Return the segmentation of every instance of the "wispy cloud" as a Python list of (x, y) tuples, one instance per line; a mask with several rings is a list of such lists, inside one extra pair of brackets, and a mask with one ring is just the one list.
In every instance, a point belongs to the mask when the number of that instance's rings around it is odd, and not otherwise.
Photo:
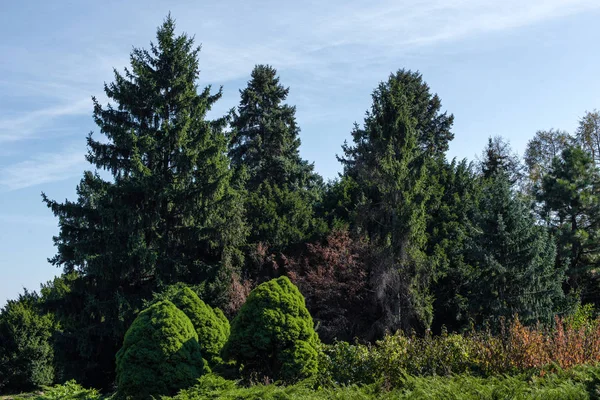
[[(282, 4), (278, 1), (244, 2), (226, 0), (218, 3), (197, 5), (187, 1), (171, 7), (180, 29), (196, 35), (197, 42), (203, 44), (201, 59), (201, 82), (219, 84), (247, 77), (255, 63), (271, 63), (282, 72), (293, 71), (297, 76), (287, 84), (303, 85), (313, 94), (334, 87), (342, 87), (362, 79), (371, 79), (366, 74), (381, 77), (381, 70), (389, 71), (391, 65), (397, 66), (407, 53), (424, 47), (492, 32), (504, 31), (599, 8), (598, 0), (418, 0), (408, 1), (386, 0), (375, 2), (369, 0), (311, 1)], [(125, 4), (116, 3), (94, 13), (97, 22), (87, 24), (82, 21), (68, 25), (69, 35), (57, 48), (28, 49), (0, 42), (0, 50), (17, 63), (7, 71), (13, 75), (10, 81), (0, 81), (0, 90), (11, 96), (29, 96), (35, 105), (37, 95), (45, 98), (44, 106), (16, 114), (0, 110), (0, 144), (36, 138), (43, 128), (60, 129), (65, 118), (90, 113), (89, 95), (101, 93), (101, 83), (112, 79), (112, 68), (122, 69), (127, 63), (127, 54), (132, 45), (145, 47), (152, 38), (153, 31), (166, 12), (163, 6), (139, 8), (140, 1)], [(111, 7), (119, 7), (123, 15), (136, 15), (125, 30), (117, 27), (108, 37), (104, 33), (112, 15)]]
[(52, 226), (56, 227), (58, 223), (56, 217), (46, 216), (29, 215), (9, 214), (0, 214), (0, 221), (5, 224), (24, 225), (22, 224), (31, 225)]
[(48, 126), (53, 126), (52, 122), (57, 119), (64, 117), (89, 114), (91, 107), (91, 103), (90, 99), (81, 99), (74, 102), (43, 108), (29, 112), (23, 112), (16, 116), (0, 116), (0, 143), (13, 142), (31, 138), (44, 131), (53, 130)]
[(67, 150), (56, 153), (41, 153), (34, 156), (30, 159), (0, 168), (0, 186), (10, 191), (46, 183), (58, 181), (78, 176), (80, 175), (87, 164), (85, 157), (85, 152), (82, 148), (72, 147)]

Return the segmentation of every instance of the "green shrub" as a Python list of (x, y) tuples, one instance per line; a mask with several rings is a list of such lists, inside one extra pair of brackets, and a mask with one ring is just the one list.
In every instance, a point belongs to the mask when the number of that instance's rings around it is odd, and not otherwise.
[(313, 327), (313, 321), (305, 305), (304, 299), (296, 286), (291, 283), (287, 277), (281, 277), (260, 285), (251, 292), (246, 302), (232, 322), (231, 335), (223, 350), (224, 358), (236, 360), (245, 376), (254, 375), (259, 378), (265, 377), (287, 381), (292, 381), (316, 374), (318, 370), (318, 353), (319, 341)]
[(37, 306), (39, 299), (35, 293), (31, 294), (27, 292), (17, 300), (10, 300), (0, 313), (0, 392), (10, 392), (31, 390), (40, 386), (52, 384), (55, 376), (53, 364), (54, 353), (51, 341), (56, 326), (52, 314), (42, 314)]
[(100, 400), (101, 398), (100, 393), (94, 389), (86, 389), (84, 388), (73, 380), (72, 380), (60, 385), (56, 385), (52, 387), (44, 387), (43, 394), (36, 397), (36, 400)]
[(146, 399), (153, 395), (172, 395), (181, 389), (193, 385), (197, 378), (201, 376), (203, 371), (203, 362), (197, 335), (189, 318), (171, 302), (165, 300), (157, 303), (141, 312), (132, 324), (125, 336), (123, 346), (116, 355), (116, 363), (117, 383), (119, 392), (127, 396)]
[(464, 374), (447, 377), (433, 376), (423, 377), (407, 376), (395, 387), (385, 390), (380, 384), (315, 387), (309, 380), (289, 386), (267, 385), (257, 385), (249, 387), (243, 387), (219, 377), (208, 375), (202, 377), (194, 387), (180, 392), (174, 400), (195, 400), (208, 399), (231, 400), (246, 399), (267, 400), (296, 399), (300, 400), (323, 399), (370, 399), (419, 400), (423, 399), (440, 400), (496, 400), (501, 399), (574, 400), (598, 399), (597, 387), (592, 384), (597, 382), (598, 370), (593, 368), (583, 368), (575, 373), (557, 373), (540, 377), (525, 375), (512, 376), (476, 377)]
[(210, 365), (214, 365), (220, 362), (220, 353), (230, 334), (230, 323), (220, 309), (213, 309), (198, 297), (198, 295), (188, 287), (178, 287), (170, 300), (182, 311), (186, 314), (192, 323), (198, 336), (198, 341), (203, 357), (208, 361)]

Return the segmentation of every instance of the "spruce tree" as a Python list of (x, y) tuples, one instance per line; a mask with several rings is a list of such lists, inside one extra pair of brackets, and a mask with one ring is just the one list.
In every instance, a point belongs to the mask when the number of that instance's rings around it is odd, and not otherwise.
[(105, 181), (98, 173), (86, 172), (78, 188), (78, 200), (61, 203), (48, 199), (44, 194), (44, 200), (59, 219), (61, 233), (54, 239), (59, 252), (50, 262), (64, 268), (65, 272), (78, 271), (84, 283), (78, 286), (85, 292), (85, 317), (78, 335), (80, 356), (88, 360), (89, 375), (101, 376), (102, 385), (109, 384), (114, 372), (113, 356), (121, 343), (125, 330), (139, 311), (143, 300), (150, 298), (152, 292), (165, 285), (180, 281), (196, 283), (218, 278), (219, 270), (233, 267), (240, 262), (237, 248), (244, 243), (245, 233), (240, 197), (234, 186), (227, 156), (226, 119), (206, 120), (206, 114), (221, 96), (221, 91), (212, 95), (210, 86), (199, 92), (196, 83), (199, 74), (198, 55), (201, 48), (194, 46), (193, 39), (184, 34), (176, 36), (174, 20), (169, 16), (157, 31), (157, 41), (149, 50), (135, 48), (131, 54), (131, 67), (121, 74), (115, 70), (114, 82), (105, 85), (105, 92), (111, 103), (104, 106), (94, 98), (94, 119), (105, 139), (100, 141), (92, 133), (88, 137), (88, 160), (95, 168), (109, 172), (113, 178)]
[(433, 196), (437, 196), (439, 187), (431, 178), (428, 169), (433, 170), (453, 137), (450, 131), (452, 117), (440, 112), (441, 105), (437, 96), (430, 93), (420, 74), (410, 71), (400, 70), (377, 88), (372, 95), (373, 103), (362, 128), (357, 125), (352, 133), (354, 145), (343, 145), (344, 157), (340, 159), (344, 166), (344, 186), (355, 192), (344, 196), (358, 200), (349, 215), (355, 230), (369, 237), (379, 256), (371, 272), (371, 284), (376, 290), (377, 301), (379, 305), (379, 319), (373, 328), (381, 332), (390, 329), (423, 329), (430, 326), (432, 318), (432, 299), (430, 291), (430, 284), (435, 275), (435, 266), (427, 262), (426, 246), (427, 206)]
[(475, 217), (471, 239), (466, 258), (467, 264), (473, 266), (470, 282), (464, 293), (469, 302), (470, 317), (478, 323), (487, 322), (497, 323), (501, 317), (512, 318), (516, 313), (524, 323), (550, 322), (561, 304), (563, 296), (562, 287), (564, 276), (564, 268), (555, 266), (556, 247), (553, 240), (542, 226), (536, 225), (534, 217), (512, 189), (508, 173), (498, 172), (485, 181), (478, 212)]
[(232, 116), (232, 131), (229, 151), (232, 165), (246, 177), (246, 215), (251, 231), (249, 241), (254, 243), (263, 242), (276, 249), (280, 249), (290, 244), (297, 243), (323, 231), (323, 222), (315, 217), (313, 208), (320, 196), (322, 180), (313, 170), (313, 165), (302, 159), (299, 153), (300, 140), (298, 135), (300, 131), (295, 116), (295, 107), (284, 103), (289, 93), (289, 89), (280, 84), (277, 72), (273, 67), (266, 65), (257, 65), (252, 72), (251, 78), (246, 88), (240, 91), (241, 100), (236, 112)]
[(438, 203), (427, 210), (430, 217), (428, 225), (428, 247), (427, 252), (430, 262), (438, 266), (438, 276), (433, 285), (433, 291), (435, 295), (433, 328), (436, 332), (440, 332), (443, 327), (452, 331), (459, 330), (468, 322), (468, 302), (465, 296), (473, 277), (473, 269), (467, 262), (465, 255), (472, 231), (472, 227), (477, 210), (481, 195), (481, 182), (472, 164), (464, 160), (458, 162), (454, 160), (450, 163), (445, 163), (443, 168), (437, 170), (438, 180), (444, 189)]

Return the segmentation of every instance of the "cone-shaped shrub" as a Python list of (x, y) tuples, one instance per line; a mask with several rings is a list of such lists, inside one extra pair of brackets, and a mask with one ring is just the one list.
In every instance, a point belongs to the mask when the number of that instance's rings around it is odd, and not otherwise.
[(123, 346), (116, 355), (116, 369), (118, 389), (122, 394), (138, 399), (147, 399), (154, 396), (175, 394), (178, 390), (191, 386), (202, 373), (203, 369), (203, 362), (196, 332), (189, 318), (170, 301), (160, 301), (141, 312), (126, 333)]
[(259, 379), (264, 376), (289, 382), (310, 376), (317, 372), (318, 347), (318, 337), (313, 327), (313, 321), (305, 305), (305, 300), (295, 285), (291, 283), (287, 277), (281, 277), (260, 285), (252, 291), (232, 323), (230, 337), (223, 350), (223, 358), (235, 360), (238, 365), (243, 367), (242, 371), (247, 377), (255, 373)]
[(187, 287), (182, 287), (176, 292), (171, 301), (182, 311), (186, 314), (191, 321), (195, 329), (198, 336), (198, 342), (203, 356), (212, 366), (220, 360), (220, 353), (229, 336), (230, 330), (230, 323), (220, 309), (214, 309), (202, 301), (194, 291)]

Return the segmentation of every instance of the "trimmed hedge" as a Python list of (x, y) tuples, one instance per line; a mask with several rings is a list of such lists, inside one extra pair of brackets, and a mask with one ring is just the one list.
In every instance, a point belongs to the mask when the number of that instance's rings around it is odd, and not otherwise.
[(126, 333), (123, 346), (116, 355), (116, 367), (118, 389), (120, 393), (137, 399), (147, 399), (151, 396), (176, 394), (178, 390), (192, 386), (198, 377), (202, 376), (204, 364), (201, 353), (197, 334), (189, 318), (170, 301), (160, 301), (141, 312)]
[(217, 308), (213, 309), (198, 297), (198, 295), (188, 287), (182, 287), (176, 293), (171, 300), (175, 306), (185, 313), (192, 323), (198, 336), (198, 342), (203, 356), (211, 366), (220, 363), (220, 353), (230, 334), (230, 326), (229, 322), (221, 310)]
[(286, 277), (280, 277), (260, 285), (252, 291), (232, 323), (231, 334), (223, 350), (224, 359), (233, 359), (242, 370), (243, 375), (260, 379), (267, 378), (289, 382), (308, 377), (318, 372), (319, 339), (313, 327), (313, 320), (306, 308), (304, 298), (294, 284)]

